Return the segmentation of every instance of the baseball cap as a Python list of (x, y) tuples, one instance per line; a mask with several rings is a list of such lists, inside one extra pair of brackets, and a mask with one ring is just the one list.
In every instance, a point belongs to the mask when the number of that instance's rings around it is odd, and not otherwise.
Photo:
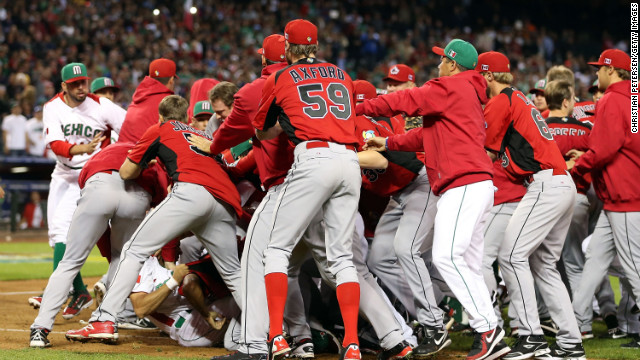
[(599, 87), (599, 83), (597, 79), (596, 79), (588, 89), (588, 92), (592, 94), (596, 93)]
[(537, 82), (536, 83), (535, 87), (530, 89), (529, 92), (531, 94), (541, 93), (544, 94), (546, 85), (546, 79), (542, 79)]
[(402, 64), (398, 64), (391, 67), (388, 72), (387, 76), (382, 80), (387, 81), (392, 80), (402, 82), (412, 81), (415, 82), (415, 73), (412, 68), (406, 65)]
[(212, 109), (211, 103), (207, 100), (203, 100), (205, 101), (200, 101), (198, 102), (194, 105), (193, 114), (194, 117), (202, 114), (214, 115), (214, 112)]
[(263, 39), (263, 47), (258, 50), (257, 53), (265, 56), (265, 58), (269, 60), (278, 62), (282, 62), (286, 61), (285, 52), (284, 36), (277, 34), (273, 34)]
[(631, 60), (629, 55), (623, 51), (618, 49), (609, 49), (602, 52), (597, 62), (589, 62), (588, 64), (595, 66), (610, 66), (628, 71), (631, 71)]
[(455, 61), (462, 66), (468, 69), (475, 69), (478, 59), (478, 53), (474, 46), (468, 42), (460, 39), (452, 39), (444, 49), (439, 47), (432, 47), (432, 51), (438, 55), (443, 56)]
[(71, 83), (76, 81), (89, 79), (85, 65), (81, 63), (69, 63), (63, 67), (61, 71), (61, 75), (63, 82), (67, 83)]
[(489, 71), (497, 73), (510, 73), (510, 63), (508, 58), (502, 53), (493, 51), (489, 51), (481, 54), (478, 57), (478, 63), (475, 69), (476, 71), (481, 72)]
[(377, 97), (377, 91), (374, 85), (369, 82), (365, 80), (353, 80), (354, 90), (354, 95), (357, 102)]
[(306, 45), (315, 44), (317, 43), (317, 27), (312, 23), (306, 20), (302, 19), (291, 20), (286, 26), (285, 29), (285, 40), (292, 44)]
[(116, 86), (114, 82), (111, 78), (107, 77), (100, 77), (93, 80), (90, 87), (90, 91), (91, 93), (95, 93), (97, 91), (107, 88), (111, 88), (115, 90), (115, 91), (119, 91), (121, 89), (117, 86)]
[(165, 58), (161, 58), (152, 61), (149, 66), (149, 76), (153, 78), (166, 78), (174, 76), (178, 77), (176, 74), (176, 65), (174, 61)]

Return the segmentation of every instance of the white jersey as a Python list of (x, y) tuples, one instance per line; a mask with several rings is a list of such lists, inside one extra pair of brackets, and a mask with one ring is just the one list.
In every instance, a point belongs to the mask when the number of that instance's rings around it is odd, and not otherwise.
[(43, 121), (38, 119), (34, 117), (28, 120), (26, 126), (27, 137), (30, 143), (28, 148), (28, 152), (30, 155), (42, 157), (45, 156), (45, 149), (46, 147), (44, 135), (44, 125)]
[[(126, 111), (106, 98), (100, 98), (90, 93), (83, 103), (74, 108), (69, 107), (64, 100), (62, 92), (53, 99), (44, 105), (43, 115), (45, 142), (48, 146), (52, 141), (64, 141), (74, 144), (85, 144), (91, 142), (95, 135), (105, 131), (109, 128), (118, 133), (125, 118)], [(53, 175), (75, 174), (76, 177), (82, 167), (91, 157), (99, 152), (99, 148), (91, 154), (74, 155), (71, 159), (61, 156), (57, 156), (57, 163)]]
[(25, 150), (26, 146), (26, 127), (27, 119), (22, 115), (15, 115), (11, 114), (6, 116), (3, 120), (2, 125), (2, 130), (7, 133), (7, 144), (8, 149), (13, 150)]
[[(174, 333), (174, 330), (181, 318), (184, 319), (188, 317), (191, 309), (187, 300), (178, 293), (177, 287), (148, 318), (160, 329), (170, 335)], [(172, 271), (165, 268), (160, 265), (155, 257), (150, 257), (144, 264), (140, 272), (136, 283), (131, 293), (139, 292), (150, 293), (164, 285), (172, 276)]]

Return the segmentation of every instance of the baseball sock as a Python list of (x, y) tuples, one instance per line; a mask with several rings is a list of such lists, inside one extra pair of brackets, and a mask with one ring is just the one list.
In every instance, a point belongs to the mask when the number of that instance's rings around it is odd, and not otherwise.
[(337, 286), (336, 293), (340, 308), (343, 320), (345, 332), (343, 343), (343, 348), (351, 344), (359, 344), (357, 333), (358, 329), (357, 325), (358, 321), (358, 317), (360, 297), (360, 287), (358, 282), (350, 282), (348, 283), (344, 283)]
[(265, 275), (265, 284), (269, 315), (269, 342), (276, 336), (282, 334), (283, 324), (283, 315), (287, 297), (288, 285), (288, 281), (287, 274), (281, 273), (272, 273)]
[[(66, 248), (66, 244), (62, 243), (56, 243), (54, 247), (53, 266), (54, 272), (59, 263), (63, 258)], [(87, 292), (86, 287), (79, 271), (77, 275), (74, 279), (73, 284), (74, 294), (81, 294)]]

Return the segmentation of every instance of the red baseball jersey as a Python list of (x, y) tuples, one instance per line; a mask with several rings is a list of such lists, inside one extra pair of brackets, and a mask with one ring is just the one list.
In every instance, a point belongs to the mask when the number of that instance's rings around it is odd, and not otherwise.
[(574, 107), (572, 117), (580, 121), (589, 123), (592, 128), (595, 117), (595, 103), (592, 101), (583, 101), (575, 104)]
[(514, 181), (522, 181), (527, 177), (540, 171), (547, 169), (566, 170), (566, 165), (552, 134), (540, 113), (529, 99), (520, 91), (511, 87), (507, 87), (498, 95), (490, 99), (484, 110), (487, 126), (485, 147), (492, 152), (500, 153), (502, 160), (502, 165), (506, 170), (508, 177)]
[(129, 160), (144, 167), (152, 160), (158, 157), (165, 167), (171, 179), (177, 181), (197, 184), (204, 187), (216, 198), (228, 204), (234, 208), (239, 216), (243, 213), (240, 204), (240, 197), (236, 188), (220, 165), (216, 160), (189, 143), (188, 139), (192, 136), (200, 136), (212, 140), (204, 133), (176, 120), (171, 120), (163, 123), (154, 125), (147, 130), (128, 156)]
[[(91, 158), (83, 167), (78, 179), (79, 187), (83, 189), (87, 180), (92, 176), (99, 172), (118, 171), (127, 157), (128, 152), (134, 147), (134, 143), (118, 142), (108, 146), (103, 150)], [(156, 164), (143, 170), (139, 177), (134, 180), (139, 185), (152, 196), (151, 206), (159, 204), (166, 196), (169, 183), (166, 172), (160, 165)]]
[[(587, 151), (589, 147), (589, 136), (592, 127), (591, 122), (584, 122), (572, 117), (548, 117), (546, 121), (560, 150), (561, 154), (566, 154), (569, 150), (574, 149), (582, 151)], [(591, 185), (591, 175), (586, 173), (584, 177), (577, 174), (573, 174), (573, 178), (578, 192), (585, 195)], [(566, 161), (569, 158), (565, 157)]]
[[(364, 188), (382, 196), (388, 196), (393, 194), (407, 186), (410, 182), (414, 180), (424, 165), (413, 152), (387, 151), (382, 153), (389, 161), (388, 169), (362, 169), (362, 185)], [(356, 116), (356, 133), (360, 141), (359, 150), (361, 150), (367, 139), (374, 137), (386, 137), (395, 134), (387, 128), (383, 122), (385, 118), (372, 118), (364, 116)]]
[(354, 91), (352, 81), (348, 74), (333, 64), (320, 61), (314, 58), (305, 58), (271, 75), (267, 80), (263, 88), (259, 111), (253, 121), (254, 127), (260, 130), (266, 130), (274, 126), (277, 120), (291, 142), (296, 145), (303, 141), (316, 140), (325, 141), (356, 146), (358, 142), (355, 136), (355, 112), (353, 98)]
[(502, 167), (502, 160), (498, 159), (493, 164), (493, 184), (497, 189), (494, 195), (494, 206), (499, 205), (504, 203), (519, 202), (526, 193), (526, 188), (522, 181), (516, 182), (508, 177), (505, 168)]

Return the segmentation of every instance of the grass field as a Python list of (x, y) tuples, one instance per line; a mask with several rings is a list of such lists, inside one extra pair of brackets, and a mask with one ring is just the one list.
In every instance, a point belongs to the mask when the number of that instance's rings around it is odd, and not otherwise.
[[(161, 345), (150, 343), (127, 342), (117, 346), (104, 346), (98, 351), (89, 350), (82, 346), (70, 346), (56, 339), (53, 348), (44, 350), (29, 349), (26, 341), (20, 340), (19, 347), (3, 340), (8, 333), (2, 333), (12, 326), (5, 324), (0, 326), (0, 359), (24, 360), (39, 359), (76, 359), (80, 360), (97, 359), (137, 359), (141, 360), (160, 359), (206, 358), (214, 354), (209, 351), (197, 353), (184, 351), (179, 346), (171, 346), (172, 340), (162, 340)], [(48, 279), (52, 268), (52, 251), (46, 242), (0, 242), (0, 281), (5, 285), (14, 283), (14, 281), (36, 279)], [(606, 326), (601, 322), (594, 322), (595, 339), (585, 341), (584, 344), (588, 359), (640, 359), (640, 350), (629, 350), (620, 348), (621, 344), (629, 342), (628, 339), (611, 340), (597, 337), (606, 334)], [(474, 339), (468, 335), (451, 333), (453, 344), (433, 359), (463, 359)], [(100, 255), (97, 249), (94, 249), (82, 270), (83, 277), (96, 277), (105, 273), (109, 264)], [(617, 278), (610, 278), (617, 300), (619, 300), (619, 290)], [(337, 355), (324, 354), (318, 357), (323, 360), (337, 358)], [(18, 328), (28, 328), (28, 322), (13, 325)], [(365, 355), (365, 360), (374, 360), (373, 355)], [(20, 337), (28, 339), (28, 332)], [(139, 349), (147, 349), (143, 355)], [(5, 311), (12, 309), (6, 309), (4, 302), (2, 306)], [(29, 319), (36, 315), (29, 313)], [(548, 338), (550, 344), (554, 339)], [(514, 340), (508, 339), (509, 344)]]

